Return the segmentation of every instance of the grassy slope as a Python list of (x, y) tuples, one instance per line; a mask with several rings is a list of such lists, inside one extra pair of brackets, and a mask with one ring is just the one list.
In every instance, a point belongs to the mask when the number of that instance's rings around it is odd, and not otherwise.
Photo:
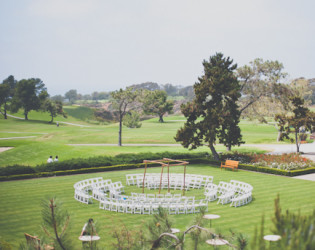
[[(116, 144), (118, 140), (118, 124), (104, 125), (91, 125), (71, 116), (67, 119), (60, 117), (55, 118), (55, 121), (64, 121), (86, 125), (90, 127), (79, 127), (62, 124), (58, 127), (54, 124), (47, 123), (50, 119), (48, 113), (30, 112), (29, 117), (30, 121), (18, 120), (10, 117), (8, 120), (0, 119), (0, 138), (27, 136), (37, 136), (34, 138), (7, 140), (0, 140), (0, 146), (10, 146), (15, 147), (14, 149), (1, 153), (0, 166), (15, 164), (35, 165), (45, 162), (50, 155), (58, 155), (61, 160), (69, 159), (79, 157), (87, 158), (91, 156), (107, 154), (114, 155), (121, 153), (142, 152), (181, 151), (183, 152), (188, 150), (181, 147), (130, 147), (126, 146), (122, 147), (78, 146), (70, 146), (66, 144), (100, 144), (105, 143)], [(166, 123), (160, 124), (156, 118), (142, 122), (142, 127), (139, 129), (133, 129), (123, 128), (123, 143), (175, 144), (174, 136), (179, 127), (183, 126), (185, 119), (181, 116), (171, 116), (165, 118)], [(242, 130), (244, 140), (248, 143), (274, 143), (277, 135), (277, 131), (273, 126), (246, 121), (242, 121), (240, 126)], [(87, 110), (80, 118), (89, 117), (89, 112)], [(217, 150), (225, 151), (223, 146), (217, 146)], [(210, 151), (205, 147), (196, 150), (199, 151)], [(23, 117), (22, 113), (16, 115)], [(75, 106), (71, 109), (77, 109)], [(74, 113), (78, 116), (78, 112)]]
[[(72, 224), (71, 235), (78, 250), (81, 244), (77, 238), (86, 220), (91, 217), (100, 224), (99, 235), (101, 236), (100, 247), (109, 247), (112, 241), (111, 234), (113, 227), (119, 226), (124, 223), (130, 228), (136, 227), (148, 221), (151, 217), (147, 215), (132, 215), (105, 211), (98, 208), (98, 201), (91, 205), (81, 204), (73, 198), (74, 193), (73, 184), (78, 181), (89, 178), (96, 177), (110, 178), (114, 181), (120, 180), (125, 183), (125, 173), (143, 173), (143, 169), (137, 170), (99, 173), (70, 176), (46, 178), (18, 181), (0, 182), (0, 198), (2, 202), (0, 208), (0, 236), (17, 247), (19, 243), (24, 241), (23, 232), (40, 235), (41, 212), (40, 201), (46, 196), (56, 195), (63, 202), (65, 207), (72, 215)], [(254, 199), (251, 204), (237, 208), (233, 208), (228, 205), (219, 205), (214, 202), (209, 203), (209, 213), (221, 215), (220, 219), (213, 221), (213, 226), (225, 233), (231, 228), (249, 236), (253, 235), (254, 227), (260, 225), (261, 215), (265, 213), (265, 234), (270, 234), (271, 218), (273, 214), (274, 198), (280, 193), (282, 210), (300, 211), (303, 215), (311, 213), (315, 205), (315, 192), (308, 192), (315, 189), (315, 182), (301, 180), (252, 172), (241, 171), (235, 172), (222, 170), (203, 165), (194, 166), (188, 165), (187, 174), (200, 173), (214, 176), (214, 183), (218, 184), (219, 181), (229, 181), (233, 179), (250, 183), (254, 188)], [(175, 227), (183, 230), (193, 221), (194, 215), (171, 215)], [(198, 199), (203, 198), (203, 189), (186, 192), (187, 196), (194, 196)], [(133, 192), (142, 192), (136, 187), (126, 187), (127, 195)], [(183, 172), (182, 167), (172, 167), (171, 172)], [(160, 172), (160, 168), (148, 169), (148, 172)], [(157, 191), (150, 190), (145, 192), (157, 193)], [(210, 225), (207, 220), (206, 226)]]

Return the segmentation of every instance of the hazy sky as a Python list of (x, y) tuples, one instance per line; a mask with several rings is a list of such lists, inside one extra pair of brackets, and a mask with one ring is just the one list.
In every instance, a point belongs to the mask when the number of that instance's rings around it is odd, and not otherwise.
[(150, 81), (162, 84), (171, 83), (175, 85), (192, 85), (197, 81), (197, 77), (203, 74), (202, 61), (219, 51), (232, 58), (240, 67), (259, 57), (268, 60), (277, 60), (283, 63), (291, 78), (302, 77), (311, 78), (315, 77), (315, 0), (309, 0), (190, 0), (23, 0), (0, 0), (0, 82), (12, 74), (17, 80), (34, 77), (42, 79), (51, 95), (62, 94), (71, 89), (77, 89), (79, 93), (86, 94), (95, 91), (110, 91), (130, 85)]

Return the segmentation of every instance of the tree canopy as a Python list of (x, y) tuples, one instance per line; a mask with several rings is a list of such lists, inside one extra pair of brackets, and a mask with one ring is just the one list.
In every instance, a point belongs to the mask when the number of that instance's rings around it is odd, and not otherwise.
[[(13, 97), (17, 81), (13, 78), (15, 77), (11, 75), (9, 77), (4, 80), (3, 81), (1, 85), (0, 83), (0, 111), (4, 116), (5, 119), (7, 119), (7, 111), (10, 107), (10, 101), (12, 98)], [(3, 112), (2, 109), (2, 105), (3, 107)]]
[(15, 89), (15, 93), (12, 99), (11, 108), (12, 112), (17, 112), (19, 108), (23, 108), (24, 112), (25, 120), (28, 120), (28, 115), (29, 111), (34, 110), (39, 110), (43, 101), (48, 97), (48, 93), (47, 92), (44, 84), (40, 79), (36, 78), (32, 78), (30, 79), (23, 79), (18, 82)]
[(42, 104), (42, 105), (41, 109), (46, 112), (49, 112), (51, 117), (51, 119), (50, 123), (52, 123), (55, 116), (56, 117), (57, 115), (61, 115), (65, 118), (67, 118), (67, 114), (66, 113), (63, 109), (63, 107), (62, 102), (58, 101), (53, 101), (49, 99), (46, 99)]
[(78, 95), (77, 90), (73, 89), (70, 90), (65, 93), (65, 98), (68, 99), (71, 104), (73, 104), (75, 101), (76, 100), (78, 99)]
[(167, 93), (164, 91), (160, 90), (157, 90), (153, 91), (145, 91), (143, 101), (143, 109), (146, 114), (151, 114), (158, 115), (159, 117), (159, 122), (164, 122), (163, 117), (166, 113), (172, 113), (174, 104), (174, 102), (170, 100), (167, 100)]
[[(303, 134), (307, 131), (313, 131), (315, 126), (315, 113), (310, 111), (309, 109), (304, 106), (304, 100), (300, 97), (294, 97), (290, 99), (294, 107), (293, 111), (293, 115), (282, 115), (280, 114), (276, 115), (275, 119), (278, 124), (281, 133), (280, 140), (287, 139), (291, 140), (292, 142), (295, 141), (297, 149), (297, 152), (299, 152), (301, 140), (301, 134)], [(294, 139), (290, 138), (290, 133), (294, 133)]]
[(264, 116), (273, 116), (284, 109), (287, 110), (289, 103), (289, 98), (292, 94), (289, 86), (281, 82), (287, 77), (287, 73), (283, 72), (283, 64), (277, 61), (265, 61), (261, 58), (257, 58), (248, 65), (246, 65), (237, 69), (237, 75), (240, 82), (242, 98), (239, 99), (240, 112), (245, 116), (252, 118), (257, 118), (262, 121), (265, 121)]
[(240, 96), (240, 85), (233, 72), (237, 66), (229, 57), (225, 58), (222, 53), (218, 53), (210, 57), (209, 61), (203, 60), (204, 75), (198, 78), (198, 82), (194, 86), (195, 98), (190, 102), (181, 106), (182, 112), (187, 119), (183, 127), (178, 130), (176, 135), (175, 140), (181, 143), (185, 148), (194, 149), (205, 144), (210, 148), (214, 158), (219, 160), (219, 156), (216, 151), (214, 145), (218, 139), (223, 144), (228, 147), (235, 145), (239, 145), (242, 143), (240, 129), (238, 126), (240, 114), (237, 103)]

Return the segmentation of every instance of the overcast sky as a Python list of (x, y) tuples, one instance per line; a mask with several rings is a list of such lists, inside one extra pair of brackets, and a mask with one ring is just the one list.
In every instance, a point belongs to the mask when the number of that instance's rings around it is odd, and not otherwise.
[(51, 95), (62, 94), (71, 89), (77, 89), (79, 93), (86, 94), (95, 91), (111, 91), (131, 85), (150, 81), (162, 84), (170, 83), (174, 85), (193, 85), (203, 73), (202, 62), (218, 51), (230, 57), (241, 67), (258, 57), (267, 60), (277, 60), (283, 63), (286, 71), (293, 78), (302, 77), (315, 78), (315, 0), (310, 0), (190, 0), (24, 0), (0, 0), (0, 82), (12, 74), (17, 80), (36, 77), (42, 79)]

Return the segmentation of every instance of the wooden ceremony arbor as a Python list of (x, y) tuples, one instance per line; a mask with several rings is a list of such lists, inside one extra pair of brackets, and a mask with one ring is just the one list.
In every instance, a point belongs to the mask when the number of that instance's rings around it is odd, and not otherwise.
[[(162, 160), (143, 160), (143, 163), (145, 163), (145, 167), (143, 179), (143, 188), (142, 193), (144, 193), (145, 179), (147, 168), (147, 163), (154, 163), (161, 164), (162, 170), (161, 168), (161, 173), (159, 189), (159, 194), (160, 194), (162, 182), (163, 174), (164, 167), (167, 167), (168, 172), (167, 177), (168, 175), (168, 192), (170, 192), (169, 169), (170, 166), (184, 166), (184, 174), (183, 193), (184, 196), (185, 192), (185, 184), (186, 166), (190, 163), (186, 161), (184, 161), (171, 159), (167, 158), (163, 158)], [(171, 163), (174, 162), (176, 163)]]

